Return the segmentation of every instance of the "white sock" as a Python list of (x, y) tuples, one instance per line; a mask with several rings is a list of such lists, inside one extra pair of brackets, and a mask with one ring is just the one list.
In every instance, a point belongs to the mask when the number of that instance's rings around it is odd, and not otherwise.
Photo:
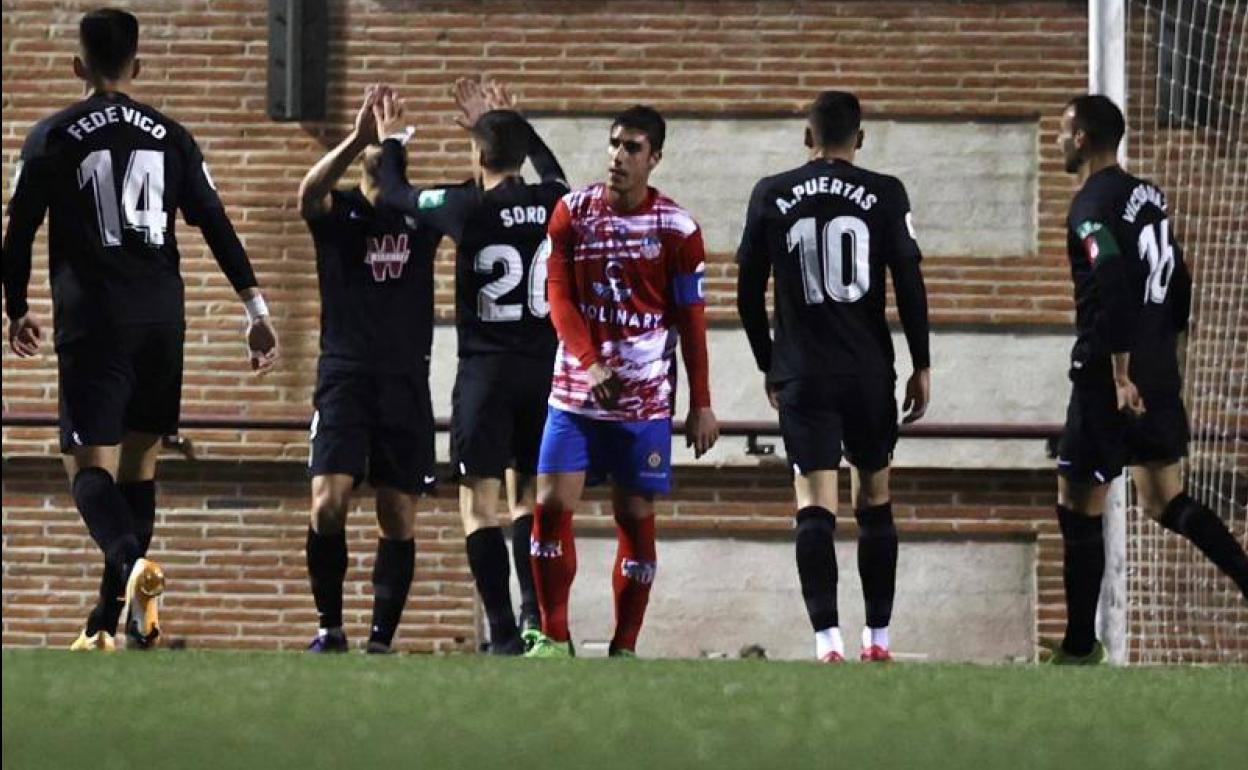
[(889, 636), (888, 627), (876, 628), (868, 628), (864, 627), (862, 635), (862, 645), (864, 649), (872, 645), (881, 647), (885, 649), (889, 649)]
[(832, 651), (844, 656), (844, 642), (839, 627), (834, 626), (820, 631), (815, 631), (816, 643), (816, 658), (822, 658)]

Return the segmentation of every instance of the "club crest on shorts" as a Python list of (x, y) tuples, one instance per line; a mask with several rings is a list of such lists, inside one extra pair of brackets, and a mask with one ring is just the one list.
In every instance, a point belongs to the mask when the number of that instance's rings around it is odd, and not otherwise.
[(663, 459), (661, 453), (657, 450), (652, 450), (646, 458), (646, 462), (649, 468), (653, 469), (657, 469), (661, 466)]

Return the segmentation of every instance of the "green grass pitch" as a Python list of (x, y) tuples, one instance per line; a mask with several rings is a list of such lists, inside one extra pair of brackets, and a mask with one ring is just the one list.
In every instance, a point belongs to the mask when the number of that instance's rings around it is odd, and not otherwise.
[(1057, 669), (1035, 666), (904, 665), (881, 666), (741, 661), (631, 661), (600, 659), (541, 661), (464, 656), (311, 656), (295, 653), (176, 651), (103, 654), (11, 650), (3, 652), (3, 768), (91, 768), (335, 768), (583, 768), (588, 770), (676, 768), (853, 768), (1062, 768), (1242, 768), (1248, 748), (1248, 667)]

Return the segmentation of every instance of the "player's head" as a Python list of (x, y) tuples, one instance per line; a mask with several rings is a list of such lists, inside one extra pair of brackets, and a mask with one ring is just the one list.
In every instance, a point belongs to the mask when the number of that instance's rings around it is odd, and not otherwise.
[(133, 15), (123, 10), (104, 8), (89, 12), (81, 19), (79, 27), (80, 53), (74, 60), (74, 71), (78, 77), (90, 83), (126, 81), (138, 75), (139, 63), (136, 57), (139, 28), (138, 19)]
[(625, 194), (647, 186), (650, 174), (661, 160), (666, 128), (665, 121), (658, 111), (646, 105), (635, 105), (616, 116), (611, 125), (609, 149), (608, 187), (618, 194)]
[(850, 92), (830, 90), (818, 95), (809, 108), (805, 139), (806, 146), (814, 150), (857, 149), (862, 146), (863, 134), (861, 127), (861, 106), (856, 96)]
[(1098, 154), (1115, 155), (1125, 132), (1125, 119), (1119, 107), (1110, 99), (1102, 95), (1083, 95), (1070, 100), (1065, 107), (1061, 120), (1058, 142), (1063, 154), (1066, 172), (1076, 173), (1089, 158)]
[[(363, 173), (368, 179), (370, 184), (380, 185), (379, 171), (382, 157), (382, 148), (380, 143), (373, 143), (366, 147), (360, 157)], [(407, 159), (406, 148), (401, 154), (403, 172), (406, 173)]]
[(528, 153), (531, 129), (526, 120), (513, 110), (497, 109), (484, 113), (471, 128), (471, 134), (477, 150), (478, 163), (483, 169), (496, 173), (519, 173)]

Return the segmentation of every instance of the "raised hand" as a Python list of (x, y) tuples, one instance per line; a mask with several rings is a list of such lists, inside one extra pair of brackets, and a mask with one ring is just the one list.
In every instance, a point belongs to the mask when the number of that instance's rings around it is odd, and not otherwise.
[(452, 94), (456, 104), (462, 114), (455, 116), (455, 122), (462, 128), (466, 130), (470, 129), (484, 113), (492, 109), (487, 102), (486, 91), (477, 80), (466, 78), (458, 78), (452, 89)]
[(485, 98), (488, 108), (492, 110), (497, 109), (501, 109), (512, 110), (516, 109), (516, 99), (504, 83), (495, 80), (491, 80), (485, 89)]
[(379, 85), (373, 84), (366, 89), (365, 97), (357, 113), (353, 126), (353, 137), (358, 145), (369, 145), (378, 141), (378, 134), (377, 123), (373, 109), (381, 93)]
[(384, 85), (379, 87), (379, 93), (375, 98), (372, 110), (378, 135), (384, 139), (404, 131), (404, 102), (396, 96), (392, 89)]

